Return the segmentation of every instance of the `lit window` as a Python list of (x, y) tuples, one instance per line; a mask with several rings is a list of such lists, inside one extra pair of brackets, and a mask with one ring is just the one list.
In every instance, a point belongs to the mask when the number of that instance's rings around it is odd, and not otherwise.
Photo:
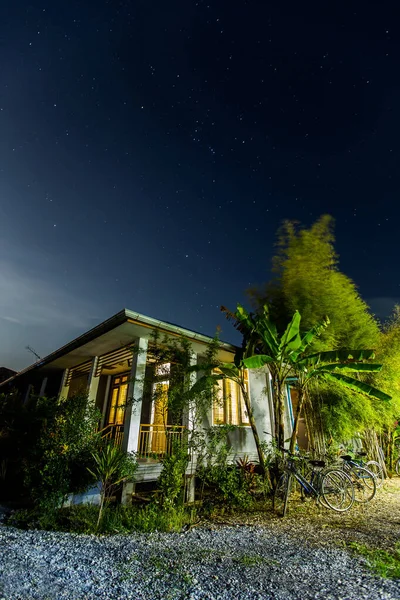
[[(218, 385), (215, 387), (213, 407), (213, 425), (223, 424), (244, 425), (249, 425), (249, 419), (245, 405), (243, 395), (240, 386), (232, 380), (226, 379), (217, 381)], [(244, 380), (247, 393), (249, 389), (248, 384), (248, 373), (246, 369), (244, 372)], [(218, 369), (213, 372), (218, 373)]]
[(113, 379), (108, 419), (108, 424), (124, 424), (124, 415), (129, 383), (129, 375), (124, 375), (122, 376), (118, 376)]

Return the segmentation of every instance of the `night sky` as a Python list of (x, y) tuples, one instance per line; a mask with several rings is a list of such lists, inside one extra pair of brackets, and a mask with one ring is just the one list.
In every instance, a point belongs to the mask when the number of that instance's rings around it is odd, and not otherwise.
[(187, 0), (85, 0), (0, 2), (0, 367), (22, 368), (35, 359), (24, 347), (29, 343), (42, 357), (124, 307), (213, 336), (217, 323), (223, 326), (222, 338), (235, 341), (234, 332), (218, 310), (221, 303), (233, 308), (250, 285), (268, 280), (275, 233), (283, 218), (297, 219), (308, 226), (325, 212), (337, 219), (336, 235), (341, 269), (358, 284), (361, 294), (381, 316), (389, 313), (394, 302), (400, 298), (398, 261), (400, 169), (400, 41), (398, 16), (389, 12), (397, 3), (350, 3)]

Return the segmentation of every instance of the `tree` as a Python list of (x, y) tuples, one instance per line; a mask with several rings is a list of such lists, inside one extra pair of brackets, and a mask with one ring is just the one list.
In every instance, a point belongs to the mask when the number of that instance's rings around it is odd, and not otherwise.
[(296, 443), (300, 416), (311, 385), (317, 380), (325, 380), (336, 386), (376, 399), (386, 401), (392, 399), (388, 394), (374, 387), (370, 383), (355, 378), (349, 375), (380, 372), (382, 368), (382, 364), (374, 364), (362, 362), (374, 358), (375, 354), (370, 350), (348, 350), (343, 349), (336, 351), (326, 351), (300, 357), (292, 367), (296, 375), (296, 387), (298, 391), (298, 401), (289, 450), (293, 453)]
[(388, 321), (384, 324), (377, 349), (377, 355), (380, 361), (384, 363), (385, 369), (374, 376), (374, 384), (378, 385), (392, 395), (393, 400), (390, 406), (377, 407), (373, 415), (374, 422), (371, 425), (383, 438), (389, 468), (393, 469), (394, 446), (396, 438), (399, 434), (398, 423), (400, 416), (400, 380), (399, 376), (400, 370), (400, 306), (396, 305)]
[[(315, 353), (305, 353), (312, 343), (329, 325), (329, 321), (326, 317), (322, 322), (316, 324), (303, 335), (300, 330), (301, 315), (297, 310), (282, 335), (278, 334), (275, 326), (269, 317), (268, 307), (264, 306), (263, 311), (256, 314), (249, 313), (239, 304), (235, 313), (223, 309), (243, 335), (243, 346), (235, 361), (238, 367), (253, 369), (267, 365), (272, 375), (274, 391), (274, 416), (276, 427), (275, 435), (278, 448), (284, 448), (284, 437), (285, 384), (289, 376), (295, 376), (299, 393), (299, 401), (292, 438), (291, 449), (293, 450), (297, 433), (298, 421), (306, 392), (310, 382), (316, 379), (324, 379), (366, 395), (388, 401), (390, 396), (374, 387), (369, 383), (351, 377), (350, 373), (371, 372), (380, 371), (381, 365), (367, 364), (363, 361), (373, 358), (375, 354), (370, 350), (344, 350)], [(224, 375), (232, 378), (227, 368)]]
[(360, 296), (353, 281), (339, 271), (337, 254), (334, 247), (333, 218), (326, 214), (317, 220), (308, 230), (293, 221), (285, 221), (278, 232), (277, 241), (277, 252), (272, 261), (273, 279), (259, 289), (250, 290), (249, 294), (256, 309), (262, 311), (264, 305), (268, 304), (271, 318), (281, 333), (297, 309), (301, 313), (304, 330), (311, 329), (314, 323), (322, 321), (327, 314), (330, 320), (330, 327), (312, 342), (314, 351), (344, 348), (376, 348), (379, 338), (379, 329), (376, 321), (369, 312), (367, 305)]

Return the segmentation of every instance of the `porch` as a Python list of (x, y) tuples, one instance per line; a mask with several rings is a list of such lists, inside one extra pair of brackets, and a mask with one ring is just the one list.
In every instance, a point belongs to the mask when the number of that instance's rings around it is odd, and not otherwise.
[[(171, 454), (175, 444), (184, 444), (187, 438), (188, 429), (184, 426), (170, 425), (165, 426), (154, 424), (140, 424), (137, 451), (137, 457), (139, 462), (158, 462), (164, 457)], [(124, 430), (124, 424), (109, 424), (100, 431), (102, 439), (113, 440), (117, 446), (123, 448)]]

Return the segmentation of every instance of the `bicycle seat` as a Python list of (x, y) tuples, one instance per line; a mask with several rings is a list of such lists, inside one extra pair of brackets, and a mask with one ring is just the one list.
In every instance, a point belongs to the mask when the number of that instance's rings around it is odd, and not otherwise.
[(319, 467), (325, 467), (326, 465), (325, 461), (321, 460), (309, 460), (309, 463), (314, 466)]
[(342, 455), (344, 456), (340, 456), (340, 460), (341, 459), (345, 461), (349, 461), (353, 460), (351, 456), (349, 455)]
[(362, 451), (358, 451), (360, 452), (357, 452), (357, 456), (363, 457), (367, 456), (367, 452)]

